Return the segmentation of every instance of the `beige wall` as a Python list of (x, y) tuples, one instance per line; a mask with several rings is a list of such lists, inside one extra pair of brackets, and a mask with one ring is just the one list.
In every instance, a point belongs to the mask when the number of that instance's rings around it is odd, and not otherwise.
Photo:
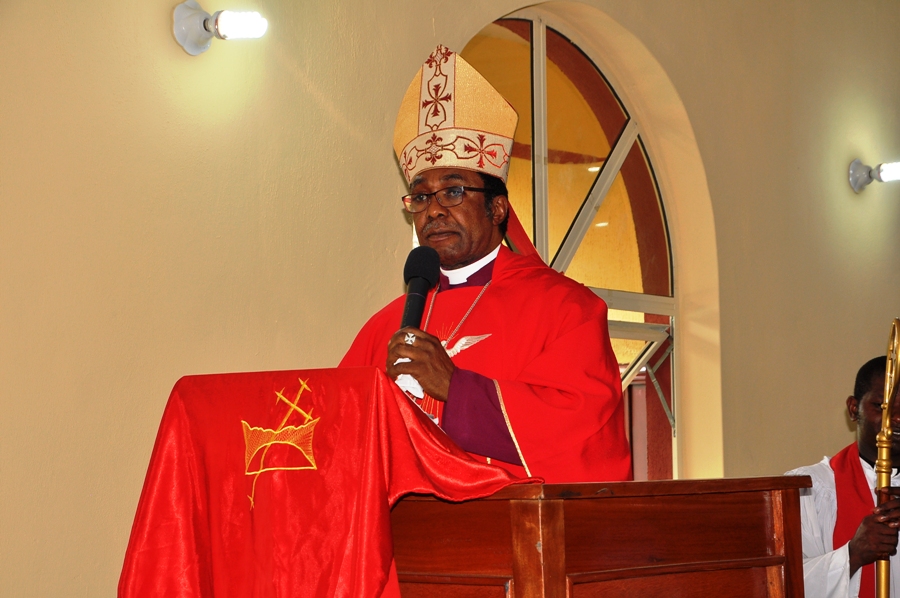
[[(394, 111), (421, 59), (438, 40), (460, 49), (484, 24), (525, 4), (520, 0), (432, 2), (296, 2), (269, 0), (204, 8), (257, 7), (271, 20), (263, 41), (215, 44), (204, 56), (189, 57), (170, 33), (173, 2), (38, 2), (0, 0), (0, 422), (0, 587), (14, 596), (112, 596), (160, 414), (171, 386), (184, 373), (333, 366), (365, 318), (400, 289), (399, 273), (410, 237), (398, 207), (402, 184), (390, 148)], [(891, 73), (900, 49), (900, 6), (895, 2), (590, 0), (643, 44), (671, 80), (693, 128), (707, 178), (715, 224), (720, 289), (722, 425), (725, 475), (774, 474), (835, 451), (852, 438), (841, 411), (857, 365), (883, 350), (900, 280), (900, 186), (880, 185), (856, 197), (846, 184), (845, 166), (857, 156), (871, 163), (900, 157), (900, 80)]]
[(772, 474), (836, 451), (853, 438), (842, 408), (859, 364), (885, 350), (890, 318), (900, 314), (897, 298), (900, 280), (900, 186), (880, 185), (856, 197), (846, 183), (846, 165), (858, 156), (872, 163), (900, 158), (900, 85), (895, 78), (878, 76), (889, 71), (899, 43), (892, 32), (900, 23), (900, 5), (892, 2), (691, 3), (689, 8), (654, 2), (653, 19), (633, 4), (631, 16), (617, 15), (654, 53), (672, 78), (690, 116), (706, 168), (715, 215), (720, 273), (724, 450), (726, 476)]

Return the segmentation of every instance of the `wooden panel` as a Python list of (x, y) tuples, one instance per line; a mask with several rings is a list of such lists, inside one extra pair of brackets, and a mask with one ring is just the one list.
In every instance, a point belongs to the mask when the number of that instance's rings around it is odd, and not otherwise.
[(560, 500), (547, 500), (542, 502), (541, 520), (542, 524), (542, 552), (545, 584), (543, 598), (567, 598), (566, 572), (564, 503)]
[(785, 595), (801, 597), (804, 595), (802, 550), (802, 540), (799, 493), (798, 489), (791, 489), (781, 492), (782, 499), (784, 546), (784, 550), (786, 558), (786, 565), (784, 569), (785, 589)]
[(566, 598), (566, 581), (565, 570), (563, 501), (510, 501), (510, 515), (513, 533), (513, 550), (514, 558), (513, 571), (517, 589), (522, 596), (541, 596), (545, 598)]
[[(659, 496), (715, 494), (741, 492), (766, 491), (801, 488), (810, 488), (812, 484), (809, 476), (779, 476), (753, 478), (697, 480), (674, 480), (647, 482), (621, 482), (554, 484), (514, 484), (478, 501), (506, 501), (512, 499), (586, 499), (619, 498), (630, 496)], [(433, 497), (421, 495), (412, 495), (403, 498), (401, 503), (420, 502), (435, 502), (439, 500)]]
[(505, 586), (462, 585), (421, 583), (401, 583), (400, 586), (402, 598), (506, 598), (510, 596)]
[(405, 598), (420, 596), (504, 596), (508, 598), (596, 596), (756, 596), (803, 598), (798, 489), (812, 485), (808, 476), (755, 479), (559, 485), (517, 485), (475, 502), (455, 504), (420, 496), (405, 497), (392, 512), (397, 567)]
[(740, 492), (731, 494), (655, 497), (635, 497), (619, 500), (574, 500), (565, 502), (566, 540), (566, 565), (568, 573), (704, 561), (731, 560), (775, 555), (770, 520), (770, 506), (765, 493)]
[[(614, 580), (687, 573), (702, 571), (706, 572), (727, 570), (750, 569), (781, 569), (784, 564), (784, 558), (780, 556), (772, 556), (759, 558), (686, 563), (611, 570), (569, 574), (568, 579), (571, 584), (581, 584)], [(772, 579), (771, 574), (768, 579)]]
[(436, 500), (410, 501), (404, 499), (395, 506), (391, 514), (395, 557), (398, 573), (443, 573), (512, 576), (512, 534), (508, 501), (476, 501), (454, 504)]
[[(499, 491), (486, 500), (501, 500), (521, 497), (579, 499), (615, 499), (633, 496), (648, 496), (665, 497), (679, 495), (696, 495), (764, 491), (779, 491), (784, 489), (809, 488), (813, 485), (809, 476), (779, 476), (754, 478), (699, 480), (678, 480), (643, 482), (622, 482), (567, 484), (546, 484), (541, 487), (533, 485), (514, 485)], [(536, 494), (538, 487), (542, 492)]]
[[(778, 555), (784, 555), (785, 551), (783, 502), (781, 492), (774, 492), (767, 495), (772, 513), (766, 527), (772, 538), (773, 552)], [(767, 586), (769, 598), (785, 598), (785, 566), (767, 568)]]
[(510, 501), (510, 517), (512, 529), (513, 558), (513, 572), (517, 590), (523, 596), (541, 596), (543, 585), (541, 527), (540, 513), (541, 501)]
[(668, 598), (706, 598), (712, 596), (735, 598), (755, 598), (767, 596), (767, 573), (765, 568), (705, 571), (630, 578), (573, 585), (573, 598), (633, 598), (637, 596), (664, 596)]

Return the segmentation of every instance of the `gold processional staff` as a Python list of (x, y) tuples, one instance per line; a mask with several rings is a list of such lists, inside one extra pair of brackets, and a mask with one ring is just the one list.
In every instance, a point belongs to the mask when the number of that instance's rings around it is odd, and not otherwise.
[[(876, 438), (877, 454), (875, 469), (877, 476), (876, 489), (890, 487), (892, 466), (891, 457), (891, 411), (896, 389), (896, 377), (898, 373), (898, 355), (900, 355), (900, 318), (895, 318), (892, 323), (887, 352), (887, 359), (885, 377), (884, 398), (882, 404), (882, 419), (881, 430)], [(876, 560), (876, 598), (890, 598), (890, 563), (888, 559)], [(891, 499), (890, 495), (876, 493), (879, 506)]]

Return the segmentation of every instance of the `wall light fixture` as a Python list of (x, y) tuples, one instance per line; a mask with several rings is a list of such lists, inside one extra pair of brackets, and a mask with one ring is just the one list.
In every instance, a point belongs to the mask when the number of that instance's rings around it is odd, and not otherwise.
[(886, 182), (900, 180), (900, 162), (886, 163), (880, 164), (873, 168), (863, 164), (858, 158), (850, 164), (849, 171), (849, 181), (851, 186), (856, 193), (860, 193), (863, 189), (873, 181)]
[(263, 37), (267, 29), (268, 21), (256, 12), (218, 11), (211, 15), (202, 9), (196, 0), (187, 0), (175, 7), (173, 18), (174, 22), (174, 35), (179, 44), (191, 55), (199, 55), (208, 49), (214, 36), (220, 39), (246, 39)]

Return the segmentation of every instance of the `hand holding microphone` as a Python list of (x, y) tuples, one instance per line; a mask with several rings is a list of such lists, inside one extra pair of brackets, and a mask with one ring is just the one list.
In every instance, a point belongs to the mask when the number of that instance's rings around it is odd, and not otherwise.
[(445, 400), (454, 366), (437, 338), (420, 330), (428, 293), (438, 282), (440, 269), (440, 261), (437, 252), (429, 247), (422, 246), (411, 250), (404, 269), (404, 279), (408, 286), (407, 298), (401, 323), (401, 328), (392, 338), (389, 344), (387, 363), (387, 372), (403, 390), (418, 398), (422, 398), (425, 392), (440, 400)]
[(421, 246), (414, 248), (409, 254), (404, 269), (404, 281), (407, 285), (407, 297), (401, 323), (400, 328), (412, 327), (420, 328), (428, 292), (437, 284), (440, 274), (440, 259), (436, 251), (432, 247)]

